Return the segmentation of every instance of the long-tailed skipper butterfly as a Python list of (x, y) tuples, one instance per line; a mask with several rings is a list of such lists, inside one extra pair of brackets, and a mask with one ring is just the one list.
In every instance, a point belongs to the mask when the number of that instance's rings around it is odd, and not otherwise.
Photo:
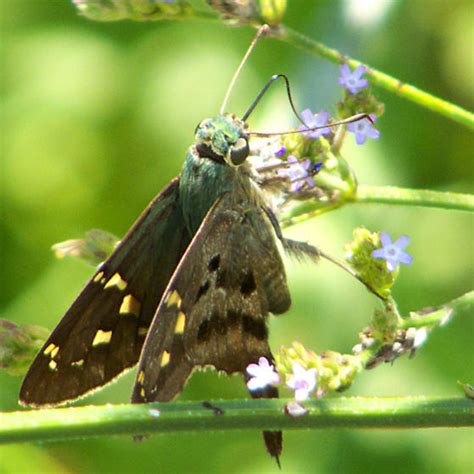
[[(246, 367), (263, 357), (274, 361), (268, 342), (267, 318), (270, 313), (281, 314), (290, 308), (290, 297), (278, 241), (291, 250), (290, 241), (285, 240), (249, 161), (249, 135), (245, 121), (268, 86), (269, 82), (242, 120), (226, 114), (202, 121), (195, 131), (195, 143), (189, 148), (181, 173), (151, 202), (107, 260), (101, 264), (50, 336), (32, 364), (21, 386), (20, 403), (36, 407), (50, 407), (74, 400), (110, 382), (126, 370), (139, 363), (132, 398), (132, 403), (165, 402), (177, 397), (195, 368), (210, 366), (230, 374), (241, 373), (247, 380)], [(277, 460), (282, 448), (282, 432), (272, 431), (263, 433), (267, 449)], [(271, 386), (251, 392), (251, 397), (278, 397), (278, 390)], [(309, 246), (298, 249), (308, 252)]]

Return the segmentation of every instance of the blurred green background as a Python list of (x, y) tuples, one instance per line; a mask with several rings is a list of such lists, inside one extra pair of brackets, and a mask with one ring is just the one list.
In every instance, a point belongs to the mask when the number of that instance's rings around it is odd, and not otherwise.
[[(75, 260), (55, 260), (49, 248), (54, 242), (80, 237), (90, 228), (102, 228), (122, 236), (149, 201), (178, 172), (198, 121), (217, 113), (231, 77), (254, 33), (250, 27), (230, 28), (218, 22), (189, 21), (180, 23), (95, 23), (78, 16), (69, 2), (56, 0), (1, 0), (1, 174), (1, 274), (0, 317), (20, 323), (34, 323), (53, 328), (93, 270)], [(472, 110), (474, 103), (473, 27), (474, 5), (471, 1), (443, 0), (375, 1), (289, 0), (287, 25), (397, 77)], [(416, 259), (412, 267), (403, 267), (394, 291), (402, 312), (443, 303), (472, 289), (473, 223), (471, 216), (460, 212), (375, 205), (352, 205), (286, 231), (287, 236), (307, 240), (340, 257), (354, 227), (361, 225), (397, 236), (407, 233), (412, 239), (409, 249)], [(265, 454), (260, 433), (229, 433), (162, 435), (137, 444), (126, 437), (40, 445), (17, 445), (0, 448), (0, 473), (187, 473), (253, 473), (278, 472), (274, 462)], [(378, 89), (387, 113), (377, 123), (382, 139), (357, 148), (350, 136), (343, 150), (363, 184), (393, 185), (465, 192), (472, 191), (472, 133), (462, 126)], [(408, 473), (473, 473), (473, 434), (466, 429), (412, 431), (314, 431), (285, 433), (283, 473), (354, 473), (363, 472)], [(357, 332), (365, 326), (376, 303), (359, 283), (324, 261), (317, 266), (287, 262), (294, 304), (289, 314), (270, 320), (272, 348), (297, 340), (317, 351), (331, 349), (347, 353), (357, 341)], [(460, 395), (456, 381), (473, 381), (472, 349), (474, 328), (472, 320), (460, 318), (433, 332), (414, 360), (406, 358), (361, 375), (347, 395)], [(341, 98), (337, 67), (271, 39), (260, 44), (246, 67), (228, 107), (241, 115), (271, 74), (283, 71), (290, 76), (298, 108), (335, 110), (334, 103)], [(181, 399), (247, 398), (242, 380), (195, 373)], [(274, 87), (251, 118), (251, 127), (258, 130), (281, 129), (294, 124), (282, 85)], [(129, 374), (111, 386), (79, 403), (96, 404), (128, 401), (134, 374)], [(15, 411), (20, 380), (0, 373), (0, 409)]]

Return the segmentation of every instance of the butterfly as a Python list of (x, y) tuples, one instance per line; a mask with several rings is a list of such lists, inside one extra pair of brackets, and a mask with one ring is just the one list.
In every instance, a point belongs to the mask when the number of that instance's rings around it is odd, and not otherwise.
[[(193, 370), (209, 366), (228, 374), (239, 373), (248, 381), (247, 367), (264, 357), (272, 364), (274, 359), (269, 346), (267, 321), (270, 314), (278, 315), (287, 311), (291, 302), (280, 248), (294, 255), (318, 258), (320, 252), (310, 245), (285, 239), (259, 176), (249, 159), (251, 135), (266, 135), (248, 131), (246, 120), (270, 85), (281, 76), (285, 79), (290, 103), (297, 117), (287, 77), (281, 74), (272, 77), (242, 119), (223, 113), (202, 121), (195, 130), (195, 142), (188, 150), (181, 173), (156, 196), (110, 255), (99, 267), (54, 330), (30, 366), (20, 391), (20, 403), (34, 407), (54, 407), (77, 399), (111, 382), (122, 373), (138, 364), (131, 403), (165, 402), (173, 399), (182, 391)], [(278, 461), (282, 448), (281, 431), (266, 431), (262, 434), (268, 451)], [(278, 388), (269, 385), (249, 392), (253, 398), (277, 398)], [(262, 27), (237, 71), (231, 86), (257, 40), (266, 30)], [(363, 114), (334, 124), (347, 123), (367, 116)]]
[[(289, 309), (291, 301), (278, 241), (286, 245), (267, 198), (256, 180), (252, 165), (248, 162), (249, 142), (245, 123), (232, 115), (222, 115), (203, 121), (196, 129), (195, 142), (189, 149), (182, 171), (150, 204), (106, 261), (101, 264), (45, 343), (26, 375), (20, 393), (20, 403), (36, 407), (54, 406), (76, 399), (110, 382), (126, 370), (139, 363), (132, 398), (133, 403), (171, 400), (179, 394), (195, 368), (211, 366), (228, 374), (241, 373), (247, 380), (246, 367), (263, 357), (274, 361), (268, 342), (267, 315), (284, 313)], [(270, 453), (277, 458), (281, 451), (281, 432), (265, 432), (265, 442)], [(276, 387), (269, 386), (249, 393), (254, 397), (278, 397)]]

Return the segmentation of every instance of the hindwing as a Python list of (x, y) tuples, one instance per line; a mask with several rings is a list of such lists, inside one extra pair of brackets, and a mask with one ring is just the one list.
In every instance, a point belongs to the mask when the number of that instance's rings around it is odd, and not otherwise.
[[(241, 372), (247, 379), (246, 368), (250, 363), (256, 363), (262, 355), (272, 362), (273, 358), (269, 346), (266, 322), (269, 312), (283, 313), (290, 307), (290, 298), (283, 265), (272, 226), (264, 210), (251, 205), (247, 202), (235, 202), (232, 194), (226, 194), (213, 205), (182, 258), (164, 294), (151, 325), (140, 359), (132, 401), (138, 403), (170, 400), (180, 393), (187, 379), (195, 367), (212, 366), (227, 373)], [(281, 432), (267, 432), (264, 437), (271, 455), (278, 456), (281, 449)], [(255, 397), (278, 397), (277, 388), (269, 387), (262, 390), (250, 393)]]

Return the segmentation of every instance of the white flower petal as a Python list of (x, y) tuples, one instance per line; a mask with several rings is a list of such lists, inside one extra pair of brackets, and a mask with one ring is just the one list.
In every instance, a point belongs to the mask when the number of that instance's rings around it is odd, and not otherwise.
[(288, 402), (285, 407), (286, 409), (287, 414), (293, 417), (298, 417), (306, 415), (308, 412), (308, 410), (296, 402)]
[(295, 392), (295, 400), (298, 402), (306, 401), (309, 396), (309, 391), (306, 389), (297, 389)]
[(247, 381), (247, 386), (250, 391), (253, 391), (264, 387), (262, 387), (260, 382), (258, 378), (257, 377), (253, 377)]

